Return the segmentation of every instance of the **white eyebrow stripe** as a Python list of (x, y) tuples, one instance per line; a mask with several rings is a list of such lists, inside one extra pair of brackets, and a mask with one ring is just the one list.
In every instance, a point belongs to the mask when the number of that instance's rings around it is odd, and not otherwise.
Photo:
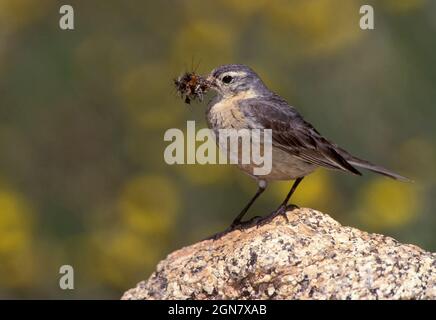
[(246, 76), (247, 74), (246, 72), (242, 71), (230, 71), (223, 73), (222, 77), (223, 76), (227, 76), (228, 75), (233, 77), (238, 76)]

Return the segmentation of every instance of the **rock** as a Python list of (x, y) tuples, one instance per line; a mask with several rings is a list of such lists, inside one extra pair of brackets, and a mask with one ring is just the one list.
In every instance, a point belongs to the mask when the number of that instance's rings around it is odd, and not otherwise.
[(175, 251), (157, 265), (157, 269), (147, 281), (140, 282), (137, 287), (129, 290), (123, 295), (122, 299), (436, 299), (436, 255), (425, 251), (414, 245), (402, 244), (392, 238), (377, 234), (371, 234), (349, 227), (344, 227), (327, 215), (311, 209), (303, 208), (287, 212), (287, 219), (283, 216), (265, 219), (257, 224), (253, 222), (240, 230), (234, 230)]

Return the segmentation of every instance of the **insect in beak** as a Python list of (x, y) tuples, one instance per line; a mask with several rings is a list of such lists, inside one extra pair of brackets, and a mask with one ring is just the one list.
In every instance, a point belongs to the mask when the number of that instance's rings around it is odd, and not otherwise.
[(191, 100), (195, 100), (197, 99), (201, 101), (203, 100), (204, 94), (209, 88), (209, 82), (202, 76), (198, 75), (194, 72), (188, 72), (175, 79), (174, 82), (176, 89), (186, 104), (190, 104)]

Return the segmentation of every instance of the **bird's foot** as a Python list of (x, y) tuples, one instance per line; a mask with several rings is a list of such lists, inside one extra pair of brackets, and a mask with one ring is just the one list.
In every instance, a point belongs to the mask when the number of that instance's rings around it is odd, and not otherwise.
[(256, 225), (257, 228), (260, 224), (259, 224), (264, 218), (260, 216), (256, 216), (246, 221), (240, 221), (236, 220), (228, 227), (223, 231), (217, 233), (205, 239), (206, 240), (216, 240), (220, 238), (224, 235), (233, 231), (238, 230), (242, 231), (242, 230), (252, 226)]
[(242, 230), (250, 227), (255, 225), (257, 228), (265, 218), (260, 216), (254, 216), (254, 217), (246, 221), (238, 221), (236, 220), (232, 222), (232, 224), (223, 231), (217, 233), (205, 239), (206, 240), (216, 240), (220, 238), (224, 235), (233, 231), (238, 230), (242, 231)]
[(288, 216), (287, 217), (287, 212), (293, 210), (300, 207), (296, 206), (298, 205), (290, 204), (288, 205), (282, 204), (278, 209), (271, 214), (271, 217), (274, 218), (277, 216), (282, 215), (284, 216), (288, 223), (290, 222)]
[(236, 229), (243, 229), (254, 224), (255, 224), (261, 220), (262, 220), (262, 217), (260, 216), (254, 216), (254, 217), (246, 221), (236, 221), (238, 220), (233, 221), (229, 228), (228, 227), (228, 231), (232, 231)]

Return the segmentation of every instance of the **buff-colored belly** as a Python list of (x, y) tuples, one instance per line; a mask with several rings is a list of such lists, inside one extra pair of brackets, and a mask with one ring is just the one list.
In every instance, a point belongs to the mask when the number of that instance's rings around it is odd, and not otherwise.
[[(315, 170), (315, 166), (301, 160), (278, 148), (272, 147), (272, 164), (270, 173), (259, 175), (254, 174), (255, 163), (250, 157), (250, 164), (242, 164), (241, 150), (239, 147), (238, 160), (238, 167), (248, 174), (264, 180), (290, 180), (305, 176)], [(248, 121), (238, 107), (238, 100), (246, 98), (244, 95), (240, 97), (234, 97), (230, 99), (222, 100), (211, 107), (207, 116), (210, 129), (213, 129), (219, 139), (219, 129), (242, 129), (247, 128)], [(261, 167), (265, 165), (261, 164), (256, 167)], [(221, 151), (226, 152), (226, 150)]]
[[(291, 155), (280, 149), (273, 147), (272, 152), (272, 164), (270, 172), (264, 175), (254, 175), (254, 171), (255, 166), (251, 160), (249, 164), (242, 164), (239, 160), (238, 167), (248, 174), (252, 176), (256, 176), (257, 178), (269, 181), (276, 180), (291, 180), (308, 175), (316, 169), (316, 167)], [(259, 166), (262, 167), (263, 163)]]

